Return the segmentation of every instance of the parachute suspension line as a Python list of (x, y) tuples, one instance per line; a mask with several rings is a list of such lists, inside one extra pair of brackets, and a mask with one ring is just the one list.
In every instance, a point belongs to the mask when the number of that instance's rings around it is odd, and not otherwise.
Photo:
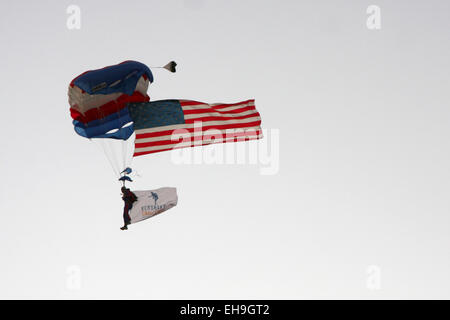
[[(119, 176), (120, 176), (122, 171), (127, 167), (126, 160), (126, 141), (124, 140), (119, 140), (119, 142), (121, 149), (122, 156), (121, 163), (119, 163), (120, 159), (120, 155), (118, 155), (118, 163), (119, 169), (118, 167)], [(116, 105), (116, 109), (117, 117), (120, 118), (120, 107), (119, 109), (117, 102)], [(118, 144), (115, 142), (114, 142), (114, 143)]]
[(105, 139), (99, 139), (99, 144), (103, 152), (108, 160), (115, 175), (117, 178), (120, 174), (120, 169), (118, 165), (116, 156), (112, 147), (110, 141), (106, 141)]
[(127, 168), (131, 167), (132, 158), (132, 154), (130, 154), (130, 146), (133, 145), (134, 147), (134, 139), (130, 138), (126, 140), (122, 140), (122, 146), (123, 166), (123, 170), (125, 170)]
[(122, 150), (122, 166), (121, 171), (125, 169), (127, 167), (127, 163), (126, 158), (127, 160), (127, 155), (126, 140), (122, 140), (121, 142)]
[(128, 140), (123, 140), (121, 141), (122, 147), (122, 166), (121, 171), (129, 167), (130, 166), (129, 164), (128, 151), (127, 153), (128, 147)]
[(108, 156), (113, 164), (113, 169), (117, 177), (118, 176), (120, 175), (120, 169), (116, 154), (112, 144), (113, 141), (102, 141), (105, 148), (107, 150)]
[(107, 142), (106, 142), (102, 139), (89, 139), (98, 145), (104, 154), (110, 164), (111, 167), (114, 173), (117, 177), (121, 175), (120, 174), (114, 163), (112, 154), (107, 146)]
[[(120, 176), (120, 169), (117, 162), (114, 152), (113, 148), (112, 150), (111, 142), (106, 140), (107, 139), (100, 138), (98, 139), (94, 139), (98, 141), (100, 146), (102, 150), (109, 162), (111, 166), (116, 177)], [(101, 109), (101, 108), (96, 109), (98, 110), (100, 117), (101, 125), (104, 126), (104, 121), (105, 115)]]
[(132, 157), (134, 152), (134, 136), (132, 136), (127, 140), (96, 138), (89, 139), (94, 142), (95, 142), (105, 155), (116, 177), (119, 178), (121, 177), (121, 173), (125, 168), (130, 167), (132, 161)]
[(115, 140), (111, 140), (113, 141), (108, 141), (107, 143), (111, 151), (117, 170), (117, 175), (120, 175), (121, 169), (121, 158), (118, 152), (120, 149), (118, 151), (117, 144), (115, 148), (114, 144), (118, 142)]
[(135, 147), (135, 133), (133, 133), (126, 142), (127, 150), (127, 167), (131, 166), (133, 159)]

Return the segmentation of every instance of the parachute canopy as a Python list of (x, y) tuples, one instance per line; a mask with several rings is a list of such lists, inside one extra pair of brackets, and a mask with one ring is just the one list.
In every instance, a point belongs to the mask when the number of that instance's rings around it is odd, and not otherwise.
[(88, 71), (78, 76), (71, 81), (68, 92), (71, 115), (73, 119), (73, 123), (76, 133), (87, 138), (109, 138), (127, 140), (133, 133), (132, 120), (129, 115), (126, 105), (131, 102), (146, 102), (150, 100), (147, 94), (149, 83), (153, 82), (153, 76), (149, 68), (144, 64), (134, 61), (126, 61), (119, 64), (96, 70)]

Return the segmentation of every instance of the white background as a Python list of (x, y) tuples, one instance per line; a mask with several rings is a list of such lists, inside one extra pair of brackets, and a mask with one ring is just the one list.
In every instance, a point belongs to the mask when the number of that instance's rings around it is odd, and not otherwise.
[[(213, 1), (201, 0), (169, 1), (5, 1), (0, 4), (1, 177), (0, 210), (2, 217), (0, 236), (0, 298), (158, 298), (238, 298), (450, 298), (449, 211), (450, 172), (449, 167), (449, 34), (450, 1)], [(121, 232), (122, 208), (119, 186), (103, 153), (92, 143), (74, 134), (67, 98), (69, 80), (84, 71), (113, 64), (132, 58), (155, 67), (173, 59), (179, 63), (177, 74), (155, 70), (155, 81), (148, 90), (152, 99), (183, 98), (209, 102), (233, 102), (255, 97), (265, 129), (280, 129), (280, 163), (277, 175), (263, 176), (258, 165), (175, 165), (168, 152), (135, 159), (134, 166), (142, 176), (132, 187), (141, 190), (169, 186), (178, 187), (179, 206)], [(68, 30), (66, 8), (73, 3), (81, 8), (81, 30)], [(381, 8), (381, 30), (368, 30), (366, 8), (373, 3)]]

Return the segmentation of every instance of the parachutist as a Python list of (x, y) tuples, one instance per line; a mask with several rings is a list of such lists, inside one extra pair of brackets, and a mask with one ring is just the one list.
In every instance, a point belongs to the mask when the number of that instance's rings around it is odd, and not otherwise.
[(129, 212), (132, 208), (133, 207), (133, 203), (137, 201), (137, 196), (127, 188), (124, 185), (121, 189), (122, 193), (122, 198), (124, 202), (124, 213), (123, 211), (124, 226), (120, 228), (122, 229), (120, 230), (128, 230), (127, 226), (130, 224), (131, 220), (130, 215), (129, 217)]
[[(169, 99), (150, 102), (150, 98), (147, 93), (148, 87), (154, 79), (150, 68), (144, 64), (136, 61), (127, 60), (121, 63), (103, 68), (84, 72), (73, 79), (68, 88), (70, 111), (75, 131), (78, 135), (100, 143), (122, 185), (122, 198), (124, 202), (123, 220), (125, 225), (120, 230), (128, 230), (128, 225), (154, 216), (177, 205), (178, 197), (175, 188), (160, 188), (156, 190), (135, 191), (136, 195), (127, 188), (125, 183), (133, 181), (129, 176), (132, 172), (131, 168), (126, 166), (133, 157), (185, 147), (258, 139), (262, 138), (261, 117), (255, 106), (255, 99), (250, 99), (234, 103), (216, 103), (212, 104), (191, 100)], [(162, 67), (171, 72), (176, 72), (176, 61), (171, 61)], [(141, 198), (132, 211), (134, 202), (138, 201), (136, 194)], [(116, 147), (121, 147), (123, 152), (117, 152)]]

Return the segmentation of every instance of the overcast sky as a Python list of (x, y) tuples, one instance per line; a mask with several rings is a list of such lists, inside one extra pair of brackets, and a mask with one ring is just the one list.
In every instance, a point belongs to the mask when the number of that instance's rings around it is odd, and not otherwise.
[[(450, 298), (450, 237), (449, 66), (450, 46), (449, 1), (375, 0), (266, 1), (204, 0), (152, 1), (12, 1), (0, 3), (0, 42), (2, 116), (0, 164), (3, 169), (0, 208), (3, 223), (0, 235), (0, 298), (145, 298), (152, 299), (237, 298), (291, 299), (310, 298)], [(255, 97), (266, 134), (264, 140), (246, 145), (262, 148), (273, 143), (269, 153), (278, 164), (271, 174), (262, 174), (267, 165), (260, 156), (254, 164), (178, 164), (170, 152), (136, 158), (132, 167), (140, 173), (131, 187), (134, 191), (176, 186), (179, 198), (177, 207), (122, 232), (122, 203), (119, 183), (99, 146), (74, 134), (67, 98), (68, 83), (79, 73), (132, 59), (156, 67), (174, 59), (178, 64), (177, 74), (154, 69), (155, 82), (149, 86), (150, 99), (182, 98), (210, 102), (235, 102)], [(71, 20), (79, 8), (79, 25)]]

